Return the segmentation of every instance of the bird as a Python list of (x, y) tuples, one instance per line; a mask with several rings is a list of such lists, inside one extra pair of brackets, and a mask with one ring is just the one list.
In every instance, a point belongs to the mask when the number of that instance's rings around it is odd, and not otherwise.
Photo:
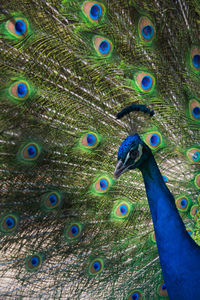
[(119, 149), (118, 156), (118, 161), (115, 172), (115, 177), (118, 178), (125, 172), (137, 168), (141, 171), (144, 179), (147, 196), (155, 230), (155, 234), (162, 270), (170, 299), (198, 299), (200, 292), (199, 286), (200, 276), (199, 266), (200, 258), (200, 248), (194, 241), (188, 233), (180, 216), (173, 197), (166, 185), (161, 174), (150, 149), (140, 138), (138, 134), (133, 135), (135, 136), (129, 136), (124, 140)]
[(200, 298), (199, 283), (200, 212), (199, 208), (200, 172), (199, 168), (200, 158), (199, 131), (200, 127), (200, 96), (199, 85), (200, 63), (200, 6), (198, 0), (151, 0), (102, 0), (98, 1), (76, 0), (12, 0), (0, 3), (0, 109), (1, 113), (0, 126), (0, 257), (0, 299), (116, 299), (123, 300), (155, 299), (186, 300)]

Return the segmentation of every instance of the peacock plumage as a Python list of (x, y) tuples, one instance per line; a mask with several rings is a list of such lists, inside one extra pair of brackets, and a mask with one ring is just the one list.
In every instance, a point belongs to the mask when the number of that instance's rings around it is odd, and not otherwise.
[(1, 114), (0, 131), (0, 238), (0, 299), (147, 299), (198, 300), (200, 296), (200, 227), (199, 198), (200, 184), (200, 133), (200, 81), (200, 5), (198, 0), (151, 0), (104, 0), (100, 1), (60, 0), (0, 0), (0, 74), (1, 80), (0, 103)]

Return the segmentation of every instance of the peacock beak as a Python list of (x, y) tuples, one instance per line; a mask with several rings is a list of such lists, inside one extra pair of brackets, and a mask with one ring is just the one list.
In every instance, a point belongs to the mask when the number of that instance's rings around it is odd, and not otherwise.
[(122, 174), (128, 170), (128, 167), (127, 166), (123, 164), (122, 160), (119, 160), (116, 166), (114, 173), (114, 179), (118, 179), (121, 175)]

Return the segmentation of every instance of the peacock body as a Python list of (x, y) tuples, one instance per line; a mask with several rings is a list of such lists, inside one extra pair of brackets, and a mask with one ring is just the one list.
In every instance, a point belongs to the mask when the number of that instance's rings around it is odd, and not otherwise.
[(127, 137), (120, 147), (118, 154), (118, 163), (114, 174), (116, 178), (119, 178), (124, 172), (138, 168), (142, 173), (144, 180), (149, 205), (152, 216), (159, 256), (164, 279), (167, 287), (167, 292), (170, 298), (178, 300), (185, 299), (198, 299), (200, 294), (200, 273), (199, 269), (200, 265), (200, 248), (194, 241), (188, 233), (180, 216), (175, 203), (175, 200), (165, 184), (162, 176), (157, 165), (150, 149), (140, 138), (137, 134), (136, 135)]
[[(56, 0), (13, 0), (5, 2), (0, 0), (0, 50), (1, 89), (0, 96), (1, 119), (0, 126), (0, 176), (1, 204), (0, 215), (0, 277), (0, 299), (149, 299), (198, 300), (199, 293), (199, 255), (200, 235), (199, 231), (200, 149), (199, 143), (200, 105), (199, 77), (200, 71), (200, 6), (197, 0), (162, 1), (158, 0), (147, 1), (107, 0), (102, 1)], [(149, 168), (145, 160), (142, 168), (125, 173), (117, 180), (113, 177), (117, 156), (125, 163), (133, 156), (137, 161), (143, 157), (141, 150), (125, 157), (136, 131), (142, 144), (149, 149), (153, 162)], [(177, 217), (181, 225), (179, 233), (169, 230)], [(167, 200), (171, 199), (171, 211), (167, 211), (169, 202), (162, 201), (162, 191), (167, 191)], [(158, 231), (155, 225), (158, 218), (161, 222)], [(177, 277), (170, 276), (176, 269)], [(153, 206), (158, 203), (155, 213)], [(180, 248), (180, 238), (184, 246)], [(177, 261), (179, 250), (181, 259)], [(165, 269), (169, 261), (170, 269)]]

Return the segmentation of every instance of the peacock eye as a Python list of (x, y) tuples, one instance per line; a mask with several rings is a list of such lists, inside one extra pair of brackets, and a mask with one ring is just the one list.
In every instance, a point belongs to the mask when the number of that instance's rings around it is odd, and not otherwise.
[(130, 153), (130, 157), (131, 159), (135, 158), (138, 152), (137, 150), (131, 150)]

